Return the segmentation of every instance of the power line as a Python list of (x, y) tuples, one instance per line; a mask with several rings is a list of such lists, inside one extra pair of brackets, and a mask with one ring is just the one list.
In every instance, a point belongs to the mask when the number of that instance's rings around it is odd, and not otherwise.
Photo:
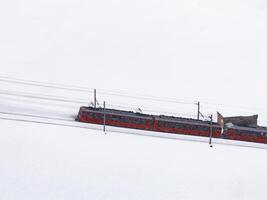
[[(22, 92), (12, 91), (13, 92), (8, 91), (0, 90), (0, 94), (5, 95), (18, 97), (35, 99), (53, 101), (63, 102), (67, 103), (84, 104), (88, 105), (89, 102), (86, 101), (86, 99), (68, 99), (67, 97), (57, 96), (47, 95), (43, 95), (31, 93)], [(176, 115), (181, 114), (179, 115), (190, 117), (194, 117), (194, 115), (192, 113), (191, 115), (187, 113), (187, 114), (179, 112), (175, 112), (165, 111), (156, 110), (153, 108), (149, 108), (141, 106), (134, 105), (130, 105), (124, 104), (124, 106), (120, 103), (116, 103), (120, 105), (111, 104), (107, 104), (108, 106), (117, 108), (130, 109), (137, 108), (141, 107), (143, 111), (161, 114), (166, 113), (164, 114)]]
[(3, 79), (0, 76), (0, 81), (3, 82), (5, 82), (19, 84), (31, 86), (35, 86), (47, 88), (58, 89), (72, 91), (82, 92), (86, 92), (88, 93), (93, 91), (93, 89), (85, 88), (78, 87), (74, 86), (60, 84), (50, 83), (40, 82), (34, 81), (30, 81), (22, 79)]
[(181, 113), (181, 111), (172, 111), (166, 110), (162, 108), (162, 110), (157, 110), (156, 108), (152, 108), (144, 106), (131, 105), (123, 104), (117, 103), (119, 104), (114, 104), (114, 102), (109, 102), (111, 103), (106, 104), (110, 107), (118, 108), (127, 109), (133, 110), (134, 109), (136, 110), (140, 108), (143, 111), (151, 113), (174, 115), (175, 116), (179, 115), (184, 116), (195, 118), (195, 114), (193, 113)]
[(192, 105), (195, 103), (191, 102), (185, 102), (177, 100), (171, 100), (165, 99), (154, 97), (137, 96), (122, 94), (111, 93), (103, 92), (98, 92), (98, 93), (106, 95), (116, 96), (121, 97), (135, 99), (142, 100), (146, 100), (159, 102), (172, 103), (183, 104)]
[[(9, 91), (0, 90), (0, 94), (4, 95), (15, 96), (20, 97), (37, 99), (44, 100), (55, 101), (69, 103), (80, 104), (84, 104), (88, 105), (89, 103), (90, 102), (86, 100), (88, 99), (71, 99), (67, 97), (51, 95), (45, 95), (29, 93), (14, 91), (11, 92)], [(178, 112), (173, 112), (167, 111), (164, 109), (166, 111), (157, 110), (153, 108), (149, 108), (141, 106), (133, 105), (128, 105), (121, 103), (116, 103), (120, 105), (116, 105), (109, 103), (111, 104), (107, 104), (110, 106), (129, 109), (137, 108), (141, 107), (142, 109), (143, 110), (147, 112), (158, 113), (163, 113), (173, 115), (178, 115), (178, 114), (183, 116), (192, 117), (194, 118), (196, 116), (193, 114), (184, 113)], [(206, 108), (211, 108), (213, 107), (205, 106), (203, 107)]]
[(52, 97), (46, 96), (37, 96), (31, 93), (23, 93), (19, 94), (19, 92), (15, 92), (3, 91), (4, 90), (0, 91), (0, 94), (4, 95), (20, 97), (36, 99), (42, 100), (55, 101), (63, 102), (68, 103), (84, 104), (88, 104), (88, 102), (80, 100), (75, 100), (67, 99), (63, 97), (56, 96)]
[(55, 117), (51, 117), (39, 115), (28, 114), (24, 113), (8, 112), (0, 111), (0, 114), (9, 115), (23, 116), (26, 117), (33, 117), (47, 119), (57, 120), (66, 121), (73, 121), (73, 119), (61, 118)]
[[(79, 128), (88, 129), (95, 130), (99, 130), (101, 129), (90, 127), (88, 127), (80, 125), (73, 125), (64, 123), (48, 122), (34, 120), (24, 119), (16, 119), (8, 117), (1, 117), (0, 115), (0, 119), (4, 120), (15, 121), (25, 122), (34, 123), (43, 124), (54, 125), (61, 126), (70, 127)], [(68, 122), (66, 121), (70, 122), (69, 120), (60, 120), (63, 121)], [(38, 118), (44, 118), (42, 117), (35, 117)]]
[(20, 98), (20, 97), (10, 95), (7, 95), (4, 99), (5, 94), (1, 94), (0, 92), (0, 103), (5, 103), (9, 105), (12, 105), (15, 101), (15, 103), (21, 105), (19, 104), (34, 105), (38, 105), (48, 107), (58, 107), (66, 109), (76, 109), (78, 108), (76, 107), (81, 105), (77, 103), (67, 103), (69, 104), (62, 103), (59, 101), (54, 101), (50, 100), (45, 102), (41, 101), (35, 101), (35, 97), (34, 99), (30, 98), (22, 97), (21, 98), (23, 98), (23, 101), (20, 100)]
[[(96, 130), (102, 130), (102, 127), (97, 128), (88, 126), (78, 125), (78, 123), (81, 124), (83, 123), (77, 122), (77, 125), (64, 123), (63, 122), (70, 122), (70, 120), (60, 120), (63, 121), (62, 123), (51, 122), (47, 122), (35, 120), (25, 119), (20, 119), (8, 117), (4, 117), (0, 116), (0, 119), (4, 120), (21, 122), (30, 123), (53, 125), (65, 127), (78, 128)], [(175, 136), (174, 134), (170, 134), (164, 133), (164, 137), (163, 135), (158, 135), (155, 131), (155, 135), (143, 133), (144, 134), (138, 133), (123, 131), (123, 129), (119, 129), (115, 130), (109, 130), (107, 131), (115, 133), (132, 134), (142, 136), (150, 137), (154, 137), (168, 139), (175, 139), (187, 141), (207, 143), (206, 142), (196, 138), (196, 139), (193, 140), (192, 138), (183, 138), (179, 137), (181, 135), (176, 135), (178, 136), (177, 138), (173, 137)], [(261, 149), (265, 149), (267, 148), (263, 145), (259, 144), (249, 144), (243, 143), (239, 141), (232, 141), (235, 143), (231, 143), (223, 142), (223, 140), (216, 140), (212, 142), (215, 144), (220, 144), (230, 146), (234, 146), (247, 147)], [(41, 117), (36, 117), (39, 118), (43, 118)], [(117, 127), (115, 128), (119, 128), (121, 127)]]
[[(231, 109), (231, 108), (236, 110), (240, 109), (238, 110), (256, 110), (260, 111), (264, 110), (267, 111), (267, 108), (251, 107), (242, 106), (236, 105), (223, 104), (217, 103), (208, 102), (202, 101), (203, 104), (204, 102), (204, 107), (214, 109), (214, 108), (223, 107), (229, 107), (226, 109)], [(207, 105), (214, 105), (212, 106), (205, 106)]]
[[(36, 81), (29, 80), (23, 79), (13, 78), (5, 76), (0, 76), (0, 80), (1, 82), (5, 82), (19, 84), (31, 86), (43, 87), (55, 89), (59, 89), (78, 92), (93, 93), (94, 89), (92, 88), (83, 87), (79, 86), (62, 84), (56, 83), (51, 83)], [(153, 96), (140, 94), (134, 94), (123, 92), (109, 90), (99, 89), (98, 92), (100, 94), (110, 96), (115, 96), (124, 98), (128, 98), (140, 100), (144, 100), (160, 102), (164, 102), (182, 104), (192, 105), (196, 103), (198, 101), (192, 101), (179, 99)], [(212, 108), (213, 104), (215, 108), (218, 108), (218, 106), (223, 107), (227, 107), (236, 109), (249, 110), (267, 111), (267, 108), (261, 108), (249, 107), (233, 105), (223, 104), (205, 101), (201, 101), (202, 105), (204, 104), (204, 107), (208, 107)], [(211, 105), (211, 106), (206, 106), (207, 105)]]
[[(85, 87), (69, 85), (53, 83), (34, 81), (22, 79), (13, 78), (2, 76), (0, 76), (0, 81), (3, 82), (13, 83), (17, 84), (21, 84), (30, 86), (34, 86), (50, 88), (55, 89), (60, 89), (72, 91), (89, 93), (94, 91), (94, 89)], [(176, 103), (185, 104), (194, 104), (194, 102), (189, 101), (185, 100), (181, 100), (172, 98), (165, 98), (153, 96), (138, 94), (133, 94), (120, 92), (108, 90), (104, 90), (100, 89), (98, 91), (99, 94), (128, 98), (137, 99), (148, 100), (162, 102)]]

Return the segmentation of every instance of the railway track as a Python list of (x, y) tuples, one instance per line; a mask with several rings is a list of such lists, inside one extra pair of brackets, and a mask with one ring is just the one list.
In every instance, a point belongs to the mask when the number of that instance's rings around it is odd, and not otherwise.
[[(75, 117), (63, 117), (47, 116), (31, 114), (24, 113), (10, 112), (4, 112), (0, 111), (0, 119), (2, 120), (22, 122), (48, 125), (52, 125), (66, 127), (74, 128), (87, 129), (99, 131), (103, 131), (103, 126), (94, 124), (84, 123), (75, 121)], [(136, 135), (148, 137), (162, 138), (167, 139), (175, 139), (184, 141), (199, 142), (208, 144), (208, 138), (204, 137), (191, 136), (166, 133), (147, 131), (117, 127), (107, 126), (105, 131), (108, 133), (116, 133)], [(241, 147), (247, 147), (261, 149), (266, 149), (267, 151), (267, 146), (264, 144), (262, 144), (247, 142), (234, 141), (221, 139), (217, 139), (213, 138), (213, 144), (227, 145)]]
[(80, 128), (90, 129), (97, 130), (101, 130), (101, 128), (95, 128), (89, 125), (75, 121), (75, 120), (74, 116), (73, 118), (69, 117), (70, 118), (56, 117), (48, 116), (29, 114), (24, 113), (6, 112), (0, 112), (0, 119), (5, 120), (13, 121), (30, 122), (34, 123), (45, 124), (54, 125), (71, 127)]

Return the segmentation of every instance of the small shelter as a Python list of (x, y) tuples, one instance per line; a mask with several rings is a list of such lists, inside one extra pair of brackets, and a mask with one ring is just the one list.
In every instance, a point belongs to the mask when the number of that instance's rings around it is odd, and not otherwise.
[(217, 121), (221, 127), (223, 127), (228, 124), (232, 124), (231, 125), (244, 127), (257, 128), (258, 126), (258, 115), (246, 116), (239, 116), (227, 117), (223, 117), (218, 111), (217, 113)]

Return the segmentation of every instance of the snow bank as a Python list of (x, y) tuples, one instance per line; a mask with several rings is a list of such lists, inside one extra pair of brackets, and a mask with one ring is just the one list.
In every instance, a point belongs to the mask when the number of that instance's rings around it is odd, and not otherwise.
[(110, 132), (106, 135), (100, 131), (94, 130), (15, 122), (1, 120), (0, 145), (0, 195), (2, 199), (97, 199), (117, 199), (145, 199), (161, 199), (234, 199), (267, 199), (267, 193), (264, 187), (267, 179), (266, 169), (267, 165), (266, 150), (231, 146), (217, 145), (211, 148), (205, 143), (201, 143), (150, 137), (141, 137), (127, 134)]

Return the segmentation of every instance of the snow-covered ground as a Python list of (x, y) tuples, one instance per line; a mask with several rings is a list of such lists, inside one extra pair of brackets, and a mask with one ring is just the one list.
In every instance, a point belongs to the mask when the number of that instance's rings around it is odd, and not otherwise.
[(26, 199), (95, 199), (99, 200), (136, 199), (176, 199), (265, 199), (267, 195), (265, 188), (267, 160), (266, 155), (267, 145), (241, 142), (234, 142), (218, 139), (213, 141), (215, 146), (211, 149), (208, 144), (208, 138), (184, 136), (112, 127), (107, 127), (106, 135), (102, 130), (104, 126), (81, 123), (74, 121), (79, 105), (44, 100), (13, 96), (1, 95), (0, 104), (0, 164), (0, 198), (5, 200)]
[(214, 140), (214, 147), (210, 148), (208, 144), (208, 138), (184, 136), (112, 127), (107, 127), (106, 135), (102, 130), (103, 126), (80, 123), (74, 121), (77, 110), (74, 106), (61, 106), (52, 102), (34, 101), (30, 99), (22, 101), (16, 97), (9, 98), (3, 95), (0, 102), (0, 117), (1, 121), (0, 142), (0, 193), (1, 199), (9, 200), (18, 199), (95, 199), (99, 200), (122, 199), (176, 199), (265, 199), (267, 195), (265, 188), (267, 160), (266, 156), (267, 148), (265, 144), (258, 144), (226, 141), (218, 139)]
[[(40, 81), (61, 83), (133, 93), (137, 93), (186, 99), (193, 101), (202, 100), (202, 112), (207, 113), (216, 113), (217, 109), (225, 115), (252, 114), (258, 113), (263, 125), (267, 123), (267, 116), (266, 107), (267, 97), (263, 92), (267, 85), (266, 72), (267, 36), (267, 2), (263, 0), (139, 0), (132, 1), (106, 0), (48, 0), (44, 1), (28, 0), (10, 0), (0, 2), (0, 63), (2, 75)], [(165, 104), (161, 105), (156, 104), (152, 106), (167, 109), (176, 109), (184, 114), (190, 111), (195, 114), (195, 106), (189, 109), (179, 105)], [(129, 104), (137, 104), (141, 106), (147, 106), (152, 103), (134, 102)], [(100, 100), (117, 101), (107, 97), (99, 96)], [(218, 105), (205, 105), (205, 102), (212, 102)], [(237, 105), (228, 108), (224, 105)], [(248, 110), (243, 107), (253, 108)], [(120, 103), (128, 103), (121, 100)]]
[[(220, 110), (224, 115), (247, 115), (259, 113), (260, 125), (267, 125), (267, 97), (263, 89), (267, 87), (266, 71), (267, 59), (267, 4), (265, 0), (163, 0), (112, 1), (108, 0), (48, 0), (44, 1), (28, 0), (0, 1), (0, 79), (5, 76), (36, 81), (76, 85), (89, 88), (88, 92), (69, 91), (11, 83), (0, 80), (0, 200), (31, 199), (55, 200), (76, 199), (113, 200), (123, 199), (146, 200), (185, 200), (202, 199), (263, 200), (267, 199), (266, 185), (267, 181), (267, 168), (266, 145), (238, 143), (228, 141), (214, 140), (214, 147), (210, 148), (205, 138), (178, 136), (149, 132), (107, 127), (107, 135), (102, 132), (102, 126), (83, 124), (73, 121), (80, 106), (89, 104), (93, 99), (92, 88), (97, 88), (97, 98), (101, 105), (105, 99), (108, 105), (125, 106), (124, 109), (133, 110), (140, 108), (145, 111), (153, 111), (175, 113), (180, 116), (196, 117), (195, 101), (201, 100), (201, 112), (206, 115)], [(143, 98), (124, 98), (125, 94), (137, 96), (156, 96), (169, 101), (148, 101)], [(47, 98), (62, 99), (67, 102), (47, 100)], [(171, 103), (174, 99), (183, 103)], [(38, 95), (41, 99), (28, 97)], [(67, 100), (81, 102), (72, 103)]]
[(267, 199), (266, 184), (267, 177), (266, 170), (267, 166), (266, 149), (259, 149), (219, 145), (210, 148), (207, 143), (202, 143), (159, 138), (138, 136), (120, 133), (109, 132), (105, 135), (102, 131), (26, 123), (1, 120), (0, 145), (0, 155), (1, 159), (0, 172), (0, 198), (5, 200), (22, 199), (96, 199), (100, 200), (119, 199), (151, 199), (155, 200), (170, 199), (233, 199)]

